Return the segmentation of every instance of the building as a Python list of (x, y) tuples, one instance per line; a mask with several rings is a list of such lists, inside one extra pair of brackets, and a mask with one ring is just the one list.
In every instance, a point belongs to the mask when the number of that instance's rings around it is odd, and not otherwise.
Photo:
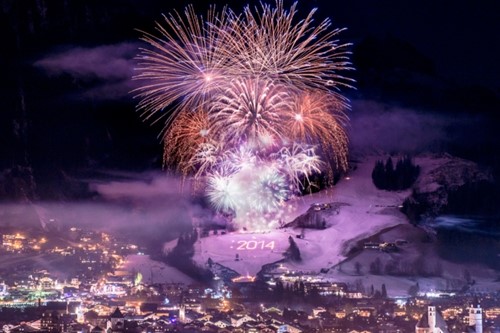
[(124, 326), (124, 317), (118, 307), (117, 307), (114, 312), (110, 315), (110, 328), (114, 330), (118, 329), (122, 329)]
[(468, 324), (469, 322), (468, 332), (477, 333), (482, 333), (483, 331), (482, 314), (482, 310), (479, 305), (476, 307), (472, 306), (469, 309), (469, 313)]
[(55, 286), (56, 282), (51, 278), (47, 276), (43, 276), (45, 277), (40, 278), (39, 283), (39, 289), (44, 290), (50, 290), (55, 288)]
[(418, 322), (415, 327), (415, 333), (449, 333), (447, 325), (442, 316), (437, 310), (435, 306), (428, 306), (427, 312), (424, 313)]
[(257, 320), (246, 314), (245, 315), (235, 316), (230, 318), (231, 320), (231, 325), (234, 327), (239, 327), (243, 325), (243, 324), (247, 322), (252, 322)]
[(42, 315), (42, 316), (40, 324), (41, 329), (46, 331), (49, 332), (60, 332), (60, 316), (58, 312), (56, 311), (45, 311)]
[(277, 332), (280, 333), (300, 333), (303, 331), (297, 327), (288, 324), (284, 324), (279, 326)]

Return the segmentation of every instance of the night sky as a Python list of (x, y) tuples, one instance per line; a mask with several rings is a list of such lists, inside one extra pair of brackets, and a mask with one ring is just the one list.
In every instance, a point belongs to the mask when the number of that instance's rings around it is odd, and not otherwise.
[[(162, 21), (161, 14), (183, 9), (188, 2), (114, 0), (110, 1), (30, 0), (1, 0), (0, 11), (1, 36), (3, 45), (0, 55), (3, 71), (1, 82), (0, 170), (11, 170), (17, 166), (31, 167), (41, 190), (44, 184), (60, 183), (62, 175), (97, 169), (135, 170), (160, 170), (162, 149), (159, 137), (162, 124), (143, 123), (135, 109), (136, 101), (130, 92), (136, 83), (130, 80), (134, 73), (134, 58), (142, 44), (138, 30), (153, 31), (154, 20)], [(352, 101), (350, 134), (353, 153), (368, 150), (417, 153), (425, 151), (447, 152), (477, 161), (498, 170), (499, 126), (496, 119), (499, 106), (499, 43), (500, 19), (496, 1), (331, 1), (299, 1), (299, 18), (304, 17), (312, 8), (317, 7), (316, 21), (331, 17), (334, 27), (348, 28), (339, 37), (342, 42), (352, 43), (352, 58), (356, 71), (348, 74), (357, 80), (356, 89), (343, 91)], [(194, 5), (203, 14), (208, 3), (200, 1)], [(229, 6), (239, 12), (243, 4), (230, 0)], [(215, 1), (219, 8), (227, 2)]]

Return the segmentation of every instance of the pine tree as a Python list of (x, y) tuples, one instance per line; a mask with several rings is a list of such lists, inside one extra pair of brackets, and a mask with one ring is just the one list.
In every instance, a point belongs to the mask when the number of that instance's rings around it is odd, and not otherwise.
[(299, 286), (299, 295), (304, 296), (305, 294), (305, 285), (303, 281), (300, 281)]
[(191, 236), (191, 240), (193, 244), (198, 240), (198, 232), (196, 228), (193, 228), (192, 234)]
[(360, 275), (361, 273), (361, 269), (362, 265), (358, 262), (355, 262), (355, 270), (357, 275)]
[(378, 258), (376, 258), (370, 265), (370, 273), (376, 275), (380, 275), (382, 271), (382, 264), (380, 259)]
[(405, 164), (405, 159), (399, 159), (397, 163), (396, 162), (395, 176), (395, 180), (394, 184), (395, 184), (394, 190), (401, 190), (405, 188), (408, 180), (408, 172), (407, 168)]
[(383, 162), (379, 160), (375, 164), (374, 168), (372, 172), (372, 179), (374, 184), (377, 188), (381, 189), (385, 188), (385, 170)]
[(287, 251), (289, 258), (293, 260), (294, 261), (301, 261), (301, 256), (300, 251), (297, 245), (294, 240), (290, 235), (288, 239), (290, 245)]
[(275, 290), (274, 288), (274, 293), (278, 300), (282, 299), (283, 295), (284, 295), (285, 289), (282, 281), (281, 280), (277, 280), (276, 283)]
[(372, 179), (375, 186), (380, 189), (391, 190), (403, 190), (409, 188), (417, 179), (420, 171), (420, 167), (413, 164), (412, 160), (409, 156), (405, 156), (397, 160), (396, 166), (395, 168), (391, 157), (387, 158), (385, 165), (383, 161), (377, 161), (372, 172)]
[(382, 284), (381, 289), (381, 297), (383, 298), (387, 298), (387, 292), (385, 284)]
[(393, 158), (389, 157), (386, 162), (385, 167), (385, 177), (386, 189), (390, 190), (394, 189), (395, 177), (395, 172), (392, 159)]

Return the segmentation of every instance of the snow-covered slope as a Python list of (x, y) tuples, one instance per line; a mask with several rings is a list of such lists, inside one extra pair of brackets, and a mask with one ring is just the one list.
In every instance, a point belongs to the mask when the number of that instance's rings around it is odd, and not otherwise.
[(129, 272), (140, 272), (142, 276), (142, 280), (146, 283), (163, 283), (167, 282), (172, 283), (184, 283), (188, 284), (194, 281), (192, 278), (184, 274), (178, 270), (161, 262), (155, 261), (146, 255), (128, 255), (125, 260), (122, 267), (119, 269)]
[[(279, 266), (278, 270), (302, 272), (304, 276), (309, 273), (320, 279), (345, 282), (352, 285), (361, 284), (368, 288), (373, 284), (378, 290), (384, 283), (390, 296), (403, 295), (407, 294), (409, 288), (419, 282), (420, 291), (427, 292), (449, 285), (463, 285), (460, 277), (465, 269), (462, 265), (444, 261), (436, 252), (435, 245), (421, 239), (428, 237), (426, 232), (409, 224), (405, 215), (400, 212), (400, 208), (405, 199), (411, 195), (411, 190), (396, 192), (379, 190), (372, 184), (371, 173), (376, 160), (385, 160), (388, 156), (370, 156), (353, 164), (353, 170), (333, 188), (295, 199), (286, 210), (283, 218), (284, 226), (317, 207), (326, 225), (325, 230), (286, 227), (265, 233), (243, 233), (239, 232), (221, 233), (200, 238), (195, 244), (195, 254), (193, 259), (200, 265), (206, 267), (209, 259), (239, 273), (243, 276), (254, 276), (266, 265), (283, 259), (291, 236), (300, 249), (302, 261), (294, 262), (289, 260)], [(475, 171), (477, 167), (469, 162), (446, 155), (428, 155), (415, 158), (415, 162), (420, 166), (421, 170), (416, 186), (418, 191), (438, 191), (444, 186), (461, 181), (460, 174), (465, 173), (473, 177), (484, 179), (484, 175)], [(417, 274), (404, 276), (374, 275), (369, 272), (369, 265), (379, 257), (384, 268), (388, 262), (397, 261), (404, 266), (425, 260), (426, 271), (441, 270), (441, 276), (423, 278)], [(358, 241), (363, 240), (372, 236), (382, 242), (394, 242), (402, 239), (409, 242), (396, 253), (389, 253), (373, 250), (358, 251), (349, 255), (349, 250), (358, 245)], [(474, 277), (477, 281), (475, 288), (494, 289), (496, 273), (484, 266), (471, 264), (466, 267), (474, 271)], [(165, 251), (175, 246), (175, 240), (165, 244)], [(328, 269), (327, 273), (320, 273), (321, 269)]]
[(325, 222), (328, 227), (324, 230), (306, 229), (302, 240), (296, 237), (303, 230), (288, 228), (280, 229), (264, 233), (234, 233), (222, 234), (201, 238), (195, 245), (196, 252), (194, 260), (204, 266), (209, 258), (236, 271), (242, 275), (254, 275), (259, 272), (264, 264), (274, 262), (283, 258), (283, 253), (289, 246), (288, 237), (292, 236), (299, 247), (302, 258), (302, 262), (293, 264), (294, 269), (306, 272), (317, 272), (322, 268), (329, 267), (344, 259), (346, 251), (355, 240), (367, 237), (385, 228), (406, 222), (405, 216), (399, 212), (399, 207), (410, 192), (389, 192), (376, 189), (371, 180), (371, 174), (376, 158), (372, 156), (357, 164), (355, 169), (351, 172), (333, 188), (299, 198), (290, 203), (290, 208), (286, 210), (283, 218), (286, 223), (307, 212), (314, 203), (342, 203), (338, 209), (331, 208), (324, 211)]

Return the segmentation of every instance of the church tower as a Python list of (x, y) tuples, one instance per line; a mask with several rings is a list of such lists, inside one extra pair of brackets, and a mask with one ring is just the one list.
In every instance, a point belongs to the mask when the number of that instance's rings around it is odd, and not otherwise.
[(182, 323), (186, 322), (185, 321), (185, 304), (183, 303), (181, 303), (179, 310), (179, 321)]
[(449, 333), (446, 323), (441, 314), (437, 311), (436, 307), (431, 305), (432, 306), (428, 306), (427, 310), (422, 316), (418, 322), (415, 327), (415, 333)]
[(436, 326), (436, 307), (434, 306), (428, 306), (428, 322), (430, 329), (431, 333), (432, 331), (433, 333)]
[(112, 329), (122, 329), (124, 326), (124, 317), (118, 307), (117, 307), (110, 317), (111, 325)]
[(469, 327), (473, 329), (475, 333), (483, 333), (482, 320), (482, 310), (478, 304), (475, 308), (472, 304), (469, 310)]

